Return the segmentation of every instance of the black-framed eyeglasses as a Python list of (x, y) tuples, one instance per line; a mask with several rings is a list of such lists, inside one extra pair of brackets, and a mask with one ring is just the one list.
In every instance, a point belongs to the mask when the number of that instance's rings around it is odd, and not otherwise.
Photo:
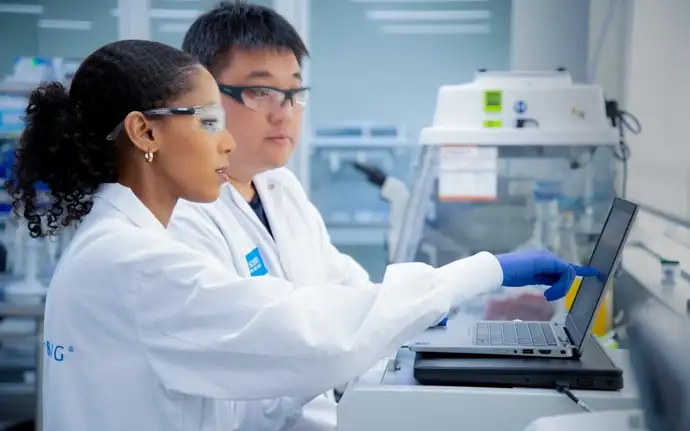
[[(141, 111), (143, 115), (150, 117), (179, 115), (196, 116), (200, 118), (201, 126), (210, 133), (216, 134), (225, 129), (225, 111), (221, 105), (207, 105), (203, 106), (182, 107), (162, 108), (157, 108)], [(124, 119), (115, 128), (106, 138), (110, 141), (115, 141), (122, 131), (124, 124)]]
[(219, 88), (222, 93), (233, 98), (234, 100), (250, 109), (261, 112), (271, 112), (285, 105), (285, 103), (290, 102), (291, 106), (301, 108), (305, 107), (309, 90), (308, 86), (289, 90), (285, 90), (267, 86), (236, 86), (219, 84)]

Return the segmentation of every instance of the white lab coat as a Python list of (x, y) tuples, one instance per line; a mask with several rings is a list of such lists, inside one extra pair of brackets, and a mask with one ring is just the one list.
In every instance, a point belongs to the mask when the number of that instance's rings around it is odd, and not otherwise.
[[(339, 252), (332, 244), (320, 213), (308, 199), (300, 183), (291, 171), (282, 167), (258, 175), (254, 179), (254, 184), (261, 198), (275, 240), (265, 228), (246, 201), (229, 183), (223, 188), (220, 199), (210, 204), (179, 202), (168, 230), (173, 237), (197, 250), (218, 258), (226, 268), (241, 277), (251, 277), (256, 268), (250, 264), (258, 248), (265, 273), (298, 284), (320, 285), (337, 284), (359, 286), (370, 284), (369, 274), (350, 257)], [(232, 408), (236, 413), (243, 412), (237, 430), (281, 430), (297, 418), (303, 403), (310, 400), (285, 398), (273, 400), (235, 403)], [(299, 430), (333, 430), (336, 426), (336, 402), (321, 394), (304, 407), (304, 416), (299, 422)], [(333, 315), (332, 319), (347, 319), (348, 310), (344, 310), (338, 315)], [(286, 415), (283, 419), (274, 413), (285, 411)], [(262, 408), (267, 409), (270, 414), (262, 415)], [(235, 307), (229, 306), (229, 312)]]
[[(209, 255), (217, 257), (226, 268), (241, 277), (253, 277), (247, 257), (258, 248), (265, 269), (272, 276), (288, 280), (296, 284), (336, 284), (360, 286), (370, 284), (369, 274), (350, 256), (341, 253), (332, 245), (320, 213), (308, 199), (296, 177), (288, 169), (280, 168), (257, 175), (253, 181), (258, 190), (275, 239), (271, 236), (243, 197), (229, 183), (224, 187), (219, 201), (209, 204), (199, 204), (183, 201), (178, 204), (168, 229), (173, 238)], [(259, 431), (280, 430), (299, 419), (298, 430), (333, 430), (336, 426), (336, 402), (325, 393), (313, 399), (284, 398), (257, 402), (236, 402), (224, 406), (239, 415), (237, 430)], [(282, 417), (275, 412), (281, 412), (286, 415)]]
[[(83, 430), (234, 431), (243, 412), (234, 412), (232, 400), (262, 400), (291, 397), (303, 402), (362, 373), (380, 357), (439, 320), (452, 304), (500, 285), (502, 275), (495, 257), (484, 252), (436, 270), (423, 264), (402, 264), (389, 267), (382, 284), (355, 286), (333, 284), (293, 283), (272, 276), (240, 277), (220, 261), (171, 239), (167, 231), (129, 189), (109, 183), (98, 192), (94, 205), (59, 263), (49, 289), (45, 314), (43, 400), (45, 431)], [(275, 416), (286, 416), (278, 405)], [(288, 238), (288, 228), (276, 237)]]

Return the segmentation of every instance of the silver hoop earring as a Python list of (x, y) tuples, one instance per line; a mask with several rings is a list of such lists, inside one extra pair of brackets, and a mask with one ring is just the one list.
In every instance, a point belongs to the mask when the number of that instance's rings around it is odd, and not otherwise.
[(145, 154), (145, 160), (150, 163), (153, 161), (153, 157), (154, 157), (153, 153), (151, 151), (147, 151)]

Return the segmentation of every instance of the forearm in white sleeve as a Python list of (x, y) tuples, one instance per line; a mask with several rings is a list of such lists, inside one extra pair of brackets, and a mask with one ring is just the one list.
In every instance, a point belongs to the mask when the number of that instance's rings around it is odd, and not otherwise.
[[(467, 258), (458, 260), (437, 269), (437, 278), (439, 283), (450, 292), (453, 307), (482, 294), (487, 293), (501, 286), (503, 279), (503, 273), (500, 265), (495, 256), (487, 252), (482, 252)], [(402, 282), (426, 265), (421, 263), (390, 264), (383, 282), (398, 283)]]
[(138, 333), (153, 369), (167, 389), (187, 394), (228, 400), (255, 400), (284, 397), (311, 397), (357, 377), (383, 356), (435, 323), (462, 297), (487, 290), (500, 282), (493, 256), (480, 254), (437, 270), (420, 263), (392, 265), (383, 284), (358, 286), (328, 285), (300, 286), (268, 276), (245, 279), (229, 272), (219, 262), (180, 244), (172, 242), (161, 246), (153, 253), (150, 246), (130, 258), (137, 263), (138, 283), (122, 288), (138, 327)]

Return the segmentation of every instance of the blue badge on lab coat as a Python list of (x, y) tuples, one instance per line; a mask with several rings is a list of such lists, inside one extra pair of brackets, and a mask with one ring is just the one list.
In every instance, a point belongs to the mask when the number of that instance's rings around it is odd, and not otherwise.
[(253, 277), (258, 276), (262, 276), (268, 274), (268, 272), (262, 257), (257, 246), (250, 252), (246, 255), (246, 259), (249, 269), (250, 275)]

